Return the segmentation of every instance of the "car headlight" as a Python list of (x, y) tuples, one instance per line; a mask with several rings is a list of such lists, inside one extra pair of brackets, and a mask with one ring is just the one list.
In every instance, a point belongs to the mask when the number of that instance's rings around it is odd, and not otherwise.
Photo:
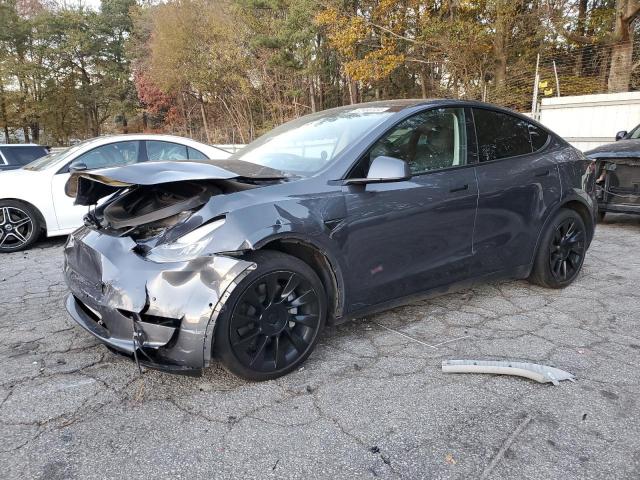
[(151, 249), (147, 255), (146, 258), (152, 261), (161, 263), (170, 262), (188, 261), (199, 257), (212, 239), (214, 231), (225, 223), (225, 219), (223, 218), (206, 224), (186, 234), (172, 242), (157, 246)]

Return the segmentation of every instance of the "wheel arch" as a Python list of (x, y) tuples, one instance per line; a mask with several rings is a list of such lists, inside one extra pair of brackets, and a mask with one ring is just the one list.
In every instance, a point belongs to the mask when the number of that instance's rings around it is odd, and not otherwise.
[(531, 266), (532, 267), (536, 257), (540, 244), (541, 239), (551, 219), (563, 208), (576, 211), (581, 217), (587, 229), (588, 236), (587, 249), (592, 241), (595, 229), (595, 220), (591, 214), (591, 210), (588, 204), (583, 200), (575, 197), (573, 198), (569, 198), (558, 204), (549, 213), (545, 219), (537, 237), (535, 247), (532, 253)]
[(577, 212), (581, 217), (587, 229), (588, 237), (588, 246), (593, 238), (595, 230), (595, 222), (593, 217), (588, 206), (584, 202), (575, 199), (571, 199), (561, 205), (560, 208), (564, 208), (573, 210)]
[(275, 238), (267, 239), (255, 250), (273, 250), (291, 255), (301, 260), (311, 267), (320, 279), (327, 293), (329, 320), (332, 322), (343, 316), (344, 307), (344, 281), (341, 268), (338, 263), (327, 250), (311, 240), (295, 236), (282, 236)]
[(45, 218), (41, 211), (37, 206), (30, 202), (23, 199), (17, 198), (7, 197), (9, 198), (0, 198), (0, 201), (11, 201), (21, 203), (26, 205), (33, 209), (38, 217), (38, 220), (43, 230), (42, 233), (46, 233), (48, 226)]

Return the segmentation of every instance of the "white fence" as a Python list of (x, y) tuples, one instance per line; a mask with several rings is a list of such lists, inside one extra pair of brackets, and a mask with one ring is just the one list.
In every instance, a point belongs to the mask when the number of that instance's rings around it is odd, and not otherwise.
[(578, 149), (585, 151), (603, 144), (613, 142), (618, 131), (630, 130), (640, 123), (640, 92), (628, 92), (624, 93), (546, 98), (542, 100), (538, 114), (539, 121), (562, 137)]

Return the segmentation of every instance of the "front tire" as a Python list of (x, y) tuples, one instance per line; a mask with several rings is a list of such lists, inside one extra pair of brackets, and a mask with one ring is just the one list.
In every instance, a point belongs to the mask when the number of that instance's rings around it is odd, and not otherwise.
[(5, 253), (18, 251), (26, 249), (32, 246), (39, 238), (43, 228), (38, 213), (35, 208), (23, 202), (11, 200), (0, 200), (0, 253)]
[(327, 300), (323, 284), (310, 266), (296, 257), (275, 251), (259, 251), (250, 255), (249, 259), (257, 264), (257, 268), (248, 274), (233, 291), (220, 312), (215, 330), (214, 351), (224, 367), (232, 373), (247, 380), (262, 381), (276, 378), (291, 372), (306, 360), (315, 347), (326, 322)]
[(536, 256), (532, 273), (529, 280), (533, 283), (549, 288), (563, 288), (571, 284), (577, 277), (582, 267), (586, 251), (587, 239), (586, 229), (582, 218), (575, 210), (567, 209), (561, 209), (548, 224), (541, 239)]

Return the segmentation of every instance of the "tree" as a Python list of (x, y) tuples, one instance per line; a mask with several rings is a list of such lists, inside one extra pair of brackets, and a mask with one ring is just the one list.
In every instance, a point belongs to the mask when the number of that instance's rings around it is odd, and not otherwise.
[(97, 31), (102, 41), (102, 55), (98, 58), (99, 66), (104, 73), (105, 78), (103, 82), (106, 87), (106, 94), (113, 99), (112, 109), (117, 112), (124, 133), (128, 133), (128, 123), (127, 116), (136, 110), (138, 105), (129, 60), (125, 53), (125, 45), (133, 29), (133, 21), (130, 15), (130, 10), (136, 6), (136, 0), (101, 0), (101, 8), (97, 24)]
[[(630, 85), (633, 71), (635, 66), (633, 65), (635, 20), (640, 16), (640, 0), (606, 0), (578, 1), (578, 5), (571, 0), (552, 5), (554, 13), (553, 19), (557, 29), (565, 38), (585, 48), (590, 46), (601, 49), (606, 47), (608, 54), (608, 70), (606, 74), (608, 92), (627, 91)], [(583, 67), (583, 59), (580, 55), (580, 66)], [(577, 18), (574, 13), (577, 6), (578, 11)], [(578, 19), (575, 23), (572, 19)]]
[(156, 131), (169, 131), (211, 142), (247, 142), (276, 125), (303, 114), (347, 103), (398, 97), (447, 97), (483, 99), (522, 110), (530, 105), (537, 53), (542, 56), (541, 75), (546, 79), (555, 76), (550, 59), (554, 59), (565, 95), (635, 89), (640, 64), (633, 40), (640, 13), (640, 0), (322, 0), (167, 0), (163, 2), (144, 0), (102, 0), (100, 11), (85, 8), (82, 2), (69, 3), (46, 0), (0, 0), (0, 127), (5, 137), (68, 144), (72, 139), (98, 135), (105, 131), (128, 131), (142, 127)]
[[(401, 3), (374, 0), (345, 5), (337, 2), (326, 8), (316, 19), (326, 28), (331, 44), (339, 53), (347, 75), (375, 91), (376, 97), (387, 96), (387, 91), (415, 96), (416, 83), (420, 86), (422, 96), (448, 96), (472, 98), (482, 98), (489, 84), (502, 95), (507, 89), (509, 68), (521, 75), (524, 68), (531, 69), (532, 59), (544, 36), (545, 30), (540, 18), (542, 12), (537, 1), (486, 0), (475, 2), (444, 1), (438, 2), (407, 1)], [(520, 107), (523, 97), (520, 95), (510, 103)]]
[(633, 63), (633, 40), (634, 34), (633, 23), (640, 15), (640, 0), (616, 0), (613, 32), (611, 36), (612, 47), (610, 72), (608, 78), (608, 88), (609, 92), (616, 92), (627, 91), (630, 83)]

